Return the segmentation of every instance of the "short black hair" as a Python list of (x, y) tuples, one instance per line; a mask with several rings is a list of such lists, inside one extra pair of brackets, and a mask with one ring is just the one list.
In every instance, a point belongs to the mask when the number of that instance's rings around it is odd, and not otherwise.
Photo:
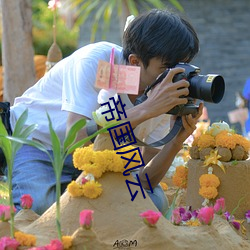
[(124, 59), (128, 64), (128, 58), (130, 54), (136, 54), (142, 61), (145, 68), (148, 67), (150, 59), (156, 57), (162, 59), (163, 63), (167, 67), (172, 67), (181, 62), (190, 62), (199, 51), (199, 39), (192, 25), (182, 17), (174, 13), (172, 13), (167, 10), (152, 9), (148, 12), (142, 14), (135, 18), (128, 26), (124, 32), (123, 37), (123, 55)]

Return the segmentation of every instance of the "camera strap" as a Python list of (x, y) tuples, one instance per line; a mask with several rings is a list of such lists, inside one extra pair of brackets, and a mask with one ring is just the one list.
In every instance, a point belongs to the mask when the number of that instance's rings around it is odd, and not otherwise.
[[(157, 147), (162, 146), (166, 144), (170, 141), (175, 137), (182, 127), (182, 122), (181, 117), (178, 116), (175, 122), (173, 127), (167, 135), (163, 138), (155, 142), (148, 144), (143, 142), (137, 138), (136, 139), (136, 143), (134, 143), (135, 145), (140, 146), (153, 147)], [(127, 135), (126, 139), (128, 143), (130, 141)]]

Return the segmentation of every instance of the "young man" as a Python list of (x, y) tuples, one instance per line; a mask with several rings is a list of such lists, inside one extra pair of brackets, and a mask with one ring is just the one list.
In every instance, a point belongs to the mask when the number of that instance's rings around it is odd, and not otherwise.
[[(171, 69), (163, 81), (153, 88), (146, 101), (138, 105), (132, 105), (137, 95), (121, 95), (122, 100), (126, 105), (126, 114), (138, 138), (148, 143), (158, 140), (168, 133), (170, 126), (170, 115), (165, 114), (177, 105), (187, 104), (187, 98), (182, 98), (190, 93), (188, 89), (189, 84), (185, 79), (173, 83), (173, 78), (176, 74), (185, 71), (181, 68), (172, 68), (179, 62), (190, 62), (199, 50), (199, 43), (196, 33), (190, 24), (178, 16), (167, 11), (157, 10), (152, 10), (132, 20), (124, 33), (123, 47), (107, 42), (102, 42), (91, 44), (79, 49), (75, 53), (59, 62), (40, 80), (20, 97), (16, 98), (11, 110), (11, 120), (12, 128), (24, 110), (28, 108), (28, 114), (27, 125), (38, 124), (38, 128), (32, 135), (32, 139), (43, 143), (51, 150), (51, 144), (46, 111), (50, 116), (55, 130), (62, 141), (70, 127), (81, 118), (92, 119), (92, 112), (99, 108), (97, 97), (100, 90), (95, 87), (95, 83), (98, 63), (100, 60), (109, 61), (112, 48), (115, 48), (115, 64), (123, 64), (141, 67), (139, 89), (139, 95), (163, 72), (168, 68)], [(34, 200), (32, 209), (39, 214), (43, 213), (55, 200), (55, 178), (52, 166), (47, 156), (36, 148), (24, 145), (17, 153), (14, 164), (13, 175), (13, 195), (16, 208), (20, 210), (20, 197), (24, 194), (30, 194)], [(143, 148), (143, 160), (149, 163), (139, 171), (140, 179), (144, 188), (149, 190), (148, 183), (145, 179), (145, 173), (148, 174), (154, 193), (149, 192), (152, 199), (160, 211), (165, 212), (168, 205), (163, 192), (159, 187), (159, 183), (171, 164), (175, 156), (182, 147), (183, 142), (195, 130), (197, 121), (201, 113), (202, 103), (199, 108), (199, 112), (197, 116), (187, 115), (182, 117), (183, 126), (176, 136), (160, 150), (148, 147)], [(71, 156), (66, 160), (61, 179), (63, 191), (71, 180), (79, 175), (79, 171), (74, 168)], [(78, 134), (79, 139), (88, 136), (85, 127)], [(171, 118), (173, 122), (176, 117)]]

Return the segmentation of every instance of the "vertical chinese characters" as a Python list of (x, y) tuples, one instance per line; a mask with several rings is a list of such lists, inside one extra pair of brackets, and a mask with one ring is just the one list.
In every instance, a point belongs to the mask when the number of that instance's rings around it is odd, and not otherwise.
[[(114, 146), (114, 151), (137, 143), (131, 124), (128, 120), (122, 123), (112, 127), (108, 129), (110, 135)], [(145, 165), (141, 152), (139, 147), (135, 147), (135, 148), (120, 152), (119, 150), (116, 154), (120, 154), (122, 159), (126, 160), (127, 162), (123, 169), (125, 169), (123, 173), (124, 176), (129, 176), (131, 171), (135, 171), (142, 167), (146, 166)], [(125, 110), (126, 104), (123, 104), (121, 99), (119, 95), (116, 101), (114, 97), (109, 98), (110, 102), (103, 103), (101, 106), (105, 106), (108, 108), (100, 114), (105, 115), (105, 120), (109, 122), (114, 120), (118, 121), (122, 120), (122, 114), (126, 119), (127, 117)], [(137, 182), (129, 181), (131, 180), (126, 180), (126, 184), (129, 190), (131, 197), (132, 202), (138, 193), (137, 189), (134, 195), (129, 185), (134, 185), (139, 187), (145, 200), (146, 197), (138, 173), (136, 173)], [(147, 172), (145, 175), (151, 191), (153, 194), (153, 190), (148, 177)], [(128, 167), (132, 162), (134, 167)]]

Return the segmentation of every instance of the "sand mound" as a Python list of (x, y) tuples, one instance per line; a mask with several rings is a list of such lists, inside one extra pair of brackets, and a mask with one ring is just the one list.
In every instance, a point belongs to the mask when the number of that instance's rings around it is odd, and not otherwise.
[[(73, 198), (66, 192), (61, 198), (61, 220), (63, 235), (73, 235), (74, 237), (72, 249), (83, 249), (84, 245), (88, 249), (99, 250), (114, 249), (120, 247), (120, 249), (155, 249), (159, 250), (172, 249), (178, 250), (189, 249), (195, 250), (226, 249), (250, 249), (250, 243), (242, 237), (229, 225), (227, 221), (216, 215), (212, 225), (195, 227), (174, 226), (162, 216), (154, 229), (145, 225), (138, 214), (149, 209), (157, 210), (148, 196), (145, 200), (139, 190), (137, 196), (132, 203), (130, 194), (124, 180), (129, 179), (118, 173), (105, 173), (99, 180), (103, 187), (103, 193), (98, 199), (78, 198)], [(44, 245), (49, 243), (51, 239), (57, 238), (55, 216), (55, 204), (42, 215), (26, 226), (23, 222), (19, 224), (17, 219), (16, 224), (17, 229), (37, 236), (37, 245)], [(94, 210), (94, 220), (92, 230), (85, 230), (79, 229), (79, 213), (84, 209), (90, 209)], [(131, 186), (134, 192), (136, 190)]]

